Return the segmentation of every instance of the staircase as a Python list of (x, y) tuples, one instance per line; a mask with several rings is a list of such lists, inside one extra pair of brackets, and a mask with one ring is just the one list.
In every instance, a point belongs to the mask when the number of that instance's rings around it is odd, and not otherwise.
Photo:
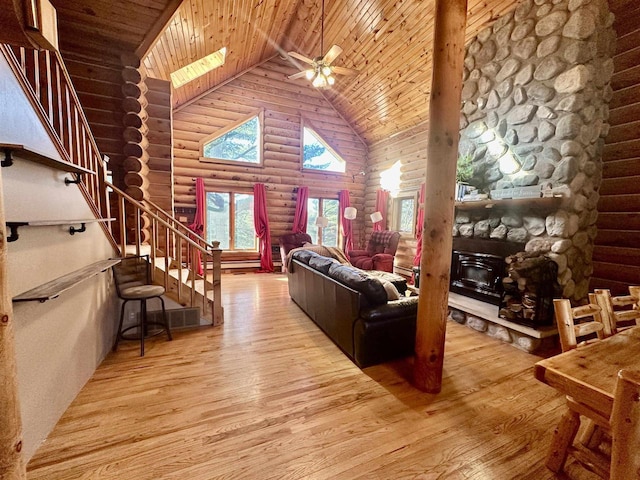
[[(166, 296), (184, 306), (200, 308), (201, 316), (209, 319), (212, 325), (223, 324), (223, 311), (221, 299), (221, 250), (214, 247), (182, 225), (171, 215), (150, 202), (139, 202), (107, 181), (107, 167), (97, 146), (63, 61), (58, 52), (43, 51), (0, 45), (0, 54), (4, 56), (50, 136), (62, 160), (82, 168), (86, 173), (78, 177), (78, 185), (96, 218), (116, 218), (115, 222), (101, 222), (100, 224), (118, 255), (149, 254), (153, 267), (153, 281), (166, 289)], [(111, 205), (118, 205), (115, 212), (111, 212)]]

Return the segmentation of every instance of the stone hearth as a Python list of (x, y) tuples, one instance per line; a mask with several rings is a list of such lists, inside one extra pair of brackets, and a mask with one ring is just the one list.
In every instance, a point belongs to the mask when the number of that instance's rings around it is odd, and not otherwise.
[(550, 351), (558, 348), (558, 336), (555, 326), (534, 328), (511, 322), (498, 316), (497, 307), (493, 305), (455, 293), (449, 292), (449, 315), (456, 322), (515, 346), (530, 353), (541, 353)]

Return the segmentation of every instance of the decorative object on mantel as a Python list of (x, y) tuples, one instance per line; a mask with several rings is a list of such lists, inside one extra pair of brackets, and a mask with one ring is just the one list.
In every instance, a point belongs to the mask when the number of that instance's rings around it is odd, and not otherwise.
[(500, 304), (499, 316), (513, 322), (520, 323), (531, 327), (548, 326), (553, 324), (553, 299), (562, 296), (562, 290), (557, 282), (558, 266), (553, 260), (539, 252), (520, 252), (506, 258), (508, 276), (502, 279), (503, 291)]

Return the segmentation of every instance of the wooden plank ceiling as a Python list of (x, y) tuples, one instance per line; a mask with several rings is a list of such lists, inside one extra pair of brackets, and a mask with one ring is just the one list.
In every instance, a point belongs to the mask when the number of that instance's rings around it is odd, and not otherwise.
[[(357, 77), (337, 77), (337, 83), (324, 94), (369, 144), (427, 121), (434, 0), (325, 0), (325, 21), (324, 52), (320, 52), (321, 0), (184, 0), (176, 10), (179, 0), (51, 0), (58, 12), (61, 50), (77, 57), (92, 58), (116, 65), (122, 52), (132, 53), (157, 31), (160, 35), (156, 43), (151, 45), (144, 63), (151, 77), (170, 80), (170, 73), (223, 47), (227, 47), (227, 60), (224, 66), (175, 90), (173, 106), (179, 106), (281, 52), (294, 50), (311, 58), (323, 54), (335, 43), (345, 50), (333, 64), (360, 70)], [(467, 40), (473, 38), (479, 31), (505, 12), (513, 8), (517, 0), (469, 0)], [(158, 26), (169, 22), (164, 32)], [(298, 71), (292, 66), (291, 74)]]
[[(149, 76), (169, 80), (171, 72), (223, 47), (227, 47), (227, 60), (225, 65), (174, 91), (174, 106), (179, 106), (281, 52), (293, 50), (312, 58), (325, 53), (333, 43), (340, 45), (345, 51), (333, 64), (360, 70), (357, 77), (337, 77), (337, 83), (324, 94), (369, 144), (428, 120), (434, 0), (325, 0), (325, 21), (324, 52), (320, 52), (321, 0), (185, 0), (144, 61)], [(469, 0), (466, 39), (470, 39), (501, 15), (514, 7), (516, 0)], [(158, 5), (156, 1), (140, 1), (139, 3)]]

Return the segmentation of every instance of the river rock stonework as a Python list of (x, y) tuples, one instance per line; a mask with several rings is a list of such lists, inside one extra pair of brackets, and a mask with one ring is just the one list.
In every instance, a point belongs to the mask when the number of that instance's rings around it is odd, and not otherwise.
[[(523, 0), (516, 8), (483, 31), (468, 45), (465, 58), (459, 155), (472, 161), (473, 174), (468, 183), (487, 194), (492, 190), (539, 185), (562, 191), (564, 196), (558, 208), (543, 210), (534, 206), (508, 210), (494, 207), (493, 211), (458, 212), (454, 228), (454, 236), (478, 237), (526, 243), (526, 252), (553, 253), (559, 264), (558, 280), (564, 297), (578, 303), (586, 299), (592, 268), (593, 243), (596, 233), (598, 191), (602, 174), (601, 154), (607, 132), (615, 47), (614, 19), (605, 0)], [(517, 172), (505, 167), (505, 158), (521, 166)]]

